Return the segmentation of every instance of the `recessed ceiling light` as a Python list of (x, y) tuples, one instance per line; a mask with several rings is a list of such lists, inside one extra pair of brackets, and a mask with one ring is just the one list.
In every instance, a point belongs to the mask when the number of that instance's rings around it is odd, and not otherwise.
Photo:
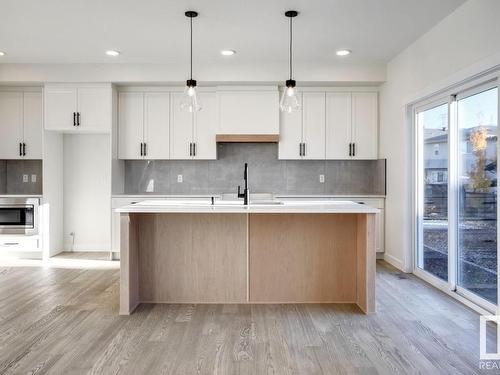
[(7, 54), (4, 52), (0, 51), (0, 56), (4, 56)]
[(115, 57), (121, 54), (119, 53), (121, 52), (114, 50), (107, 50), (106, 53), (106, 55)]
[(337, 56), (346, 56), (352, 53), (351, 52), (351, 51), (347, 49), (339, 49), (341, 50), (337, 50), (336, 53)]
[(227, 50), (223, 50), (221, 51), (221, 55), (226, 56), (231, 56), (235, 54), (237, 52), (233, 50), (229, 50), (229, 49)]

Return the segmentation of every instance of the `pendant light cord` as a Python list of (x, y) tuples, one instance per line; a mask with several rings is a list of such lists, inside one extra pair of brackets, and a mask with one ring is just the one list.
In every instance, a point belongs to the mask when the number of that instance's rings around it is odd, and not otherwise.
[(289, 59), (290, 67), (290, 81), (292, 78), (292, 50), (293, 46), (292, 41), (293, 36), (292, 23), (292, 17), (290, 17), (290, 45), (289, 43), (290, 55)]
[(190, 17), (190, 78), (192, 81), (193, 62), (193, 17)]

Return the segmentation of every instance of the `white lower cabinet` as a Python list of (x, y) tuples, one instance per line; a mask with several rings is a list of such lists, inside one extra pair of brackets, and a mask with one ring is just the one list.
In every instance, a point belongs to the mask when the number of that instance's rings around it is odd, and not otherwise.
[(0, 93), (0, 159), (42, 159), (42, 96), (41, 92), (18, 92), (6, 91)]

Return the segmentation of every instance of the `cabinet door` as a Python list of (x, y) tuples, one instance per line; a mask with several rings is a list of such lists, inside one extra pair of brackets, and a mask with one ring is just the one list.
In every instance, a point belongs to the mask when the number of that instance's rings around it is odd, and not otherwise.
[(44, 125), (46, 130), (57, 130), (61, 131), (70, 130), (75, 130), (73, 114), (77, 112), (77, 92), (76, 88), (54, 87), (46, 86), (44, 90), (44, 112), (45, 118)]
[(21, 158), (19, 146), (22, 141), (22, 93), (16, 92), (0, 92), (0, 159), (17, 159)]
[(180, 106), (181, 99), (183, 94), (181, 93), (171, 93), (171, 100), (170, 145), (170, 159), (188, 159), (192, 158), (190, 151), (190, 145), (193, 141), (193, 127), (194, 117), (193, 113), (181, 111)]
[(355, 153), (354, 158), (359, 159), (376, 159), (378, 156), (378, 97), (377, 93), (352, 93), (352, 141), (355, 145)]
[(170, 117), (170, 93), (144, 93), (144, 141), (146, 144), (146, 159), (169, 159), (170, 139), (169, 129)]
[(279, 134), (279, 94), (277, 90), (275, 91), (222, 91), (217, 94), (218, 96), (220, 122), (218, 133), (221, 134)]
[(349, 146), (351, 142), (351, 93), (326, 93), (326, 159), (350, 159)]
[(215, 93), (200, 93), (199, 95), (203, 105), (202, 110), (194, 114), (195, 119), (194, 124), (193, 142), (195, 143), (195, 159), (216, 159), (217, 157), (216, 133), (218, 128), (217, 103), (217, 98)]
[(24, 93), (23, 112), (23, 141), (25, 144), (25, 154), (24, 158), (31, 159), (42, 159), (42, 94), (33, 92), (34, 93), (27, 92)]
[(281, 112), (280, 115), (279, 151), (278, 158), (291, 160), (296, 159), (301, 159), (300, 150), (300, 146), (302, 142), (302, 131), (303, 101), (302, 94), (298, 93), (301, 105), (300, 109), (291, 113), (287, 112)]
[(141, 159), (141, 144), (144, 139), (144, 107), (144, 97), (143, 93), (131, 92), (120, 92), (118, 100), (118, 133), (119, 139), (118, 150), (120, 159)]
[(325, 93), (323, 92), (318, 93), (314, 92), (304, 92), (302, 96), (303, 98), (303, 141), (305, 145), (305, 155), (302, 159), (325, 159), (325, 128), (326, 124), (325, 107)]
[(111, 127), (111, 89), (107, 87), (82, 87), (77, 90), (78, 100), (78, 110), (80, 117), (80, 125), (77, 129), (81, 130), (95, 132), (109, 132)]

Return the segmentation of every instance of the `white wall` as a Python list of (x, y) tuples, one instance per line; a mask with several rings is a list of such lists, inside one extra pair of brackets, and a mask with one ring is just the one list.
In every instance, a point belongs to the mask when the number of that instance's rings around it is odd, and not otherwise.
[[(64, 250), (101, 250), (109, 251), (111, 247), (110, 199), (111, 187), (111, 163), (110, 140), (109, 135), (71, 134), (64, 134), (64, 141), (64, 237)], [(71, 231), (75, 233), (74, 248), (72, 244)]]
[(387, 65), (387, 82), (382, 86), (380, 108), (380, 157), (387, 158), (386, 242), (386, 250), (385, 259), (397, 267), (406, 271), (411, 271), (411, 186), (411, 129), (406, 120), (405, 105), (411, 101), (445, 88), (485, 69), (500, 64), (500, 0), (469, 0), (412, 44)]

